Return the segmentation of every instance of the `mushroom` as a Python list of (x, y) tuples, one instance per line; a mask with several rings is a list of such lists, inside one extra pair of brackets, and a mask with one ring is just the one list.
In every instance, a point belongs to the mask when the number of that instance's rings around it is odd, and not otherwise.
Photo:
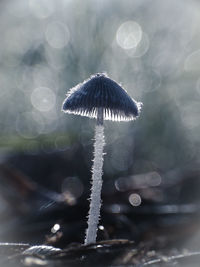
[(123, 88), (117, 83), (111, 79), (104, 73), (98, 73), (92, 76), (87, 80), (70, 89), (65, 100), (64, 101), (62, 110), (67, 113), (76, 114), (92, 118), (96, 118), (97, 122), (95, 132), (94, 155), (92, 170), (92, 183), (89, 214), (88, 219), (88, 227), (86, 231), (85, 244), (86, 245), (96, 242), (97, 230), (100, 216), (101, 198), (103, 159), (103, 149), (105, 144), (104, 137), (104, 131), (103, 120), (121, 121), (128, 121), (136, 119), (139, 115), (142, 103), (138, 102), (131, 98)]

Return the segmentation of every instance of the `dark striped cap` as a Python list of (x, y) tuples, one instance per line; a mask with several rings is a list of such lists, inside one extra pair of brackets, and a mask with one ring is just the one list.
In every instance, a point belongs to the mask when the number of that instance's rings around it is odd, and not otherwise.
[(139, 114), (143, 103), (137, 102), (131, 98), (123, 88), (117, 83), (111, 79), (104, 73), (99, 73), (92, 76), (87, 80), (70, 89), (65, 100), (64, 99), (62, 110), (67, 113), (71, 113), (89, 117), (92, 118), (96, 118), (98, 108), (103, 107), (104, 120), (123, 121), (134, 120)]

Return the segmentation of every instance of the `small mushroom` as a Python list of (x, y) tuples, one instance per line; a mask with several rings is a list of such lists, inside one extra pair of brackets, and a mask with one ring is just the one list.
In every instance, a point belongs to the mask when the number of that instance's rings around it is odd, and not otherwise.
[(138, 102), (131, 98), (123, 88), (117, 83), (111, 79), (104, 73), (99, 73), (92, 76), (87, 80), (70, 89), (65, 100), (64, 101), (62, 110), (67, 113), (71, 113), (98, 119), (95, 131), (94, 156), (92, 171), (92, 184), (88, 222), (88, 226), (86, 233), (85, 244), (87, 245), (96, 242), (97, 229), (100, 215), (101, 199), (101, 195), (103, 167), (103, 149), (105, 144), (104, 137), (104, 131), (103, 120), (121, 121), (128, 121), (136, 119), (139, 115), (142, 103)]

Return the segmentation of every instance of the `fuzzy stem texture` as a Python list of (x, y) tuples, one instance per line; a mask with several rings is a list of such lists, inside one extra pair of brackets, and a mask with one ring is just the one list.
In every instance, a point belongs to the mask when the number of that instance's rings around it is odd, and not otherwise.
[(101, 200), (102, 178), (103, 170), (102, 172), (103, 166), (103, 149), (105, 144), (104, 137), (104, 127), (101, 123), (96, 125), (95, 134), (94, 153), (94, 157), (92, 171), (92, 184), (91, 193), (90, 206), (88, 220), (88, 228), (86, 231), (85, 245), (91, 244), (96, 242), (97, 231), (100, 215)]

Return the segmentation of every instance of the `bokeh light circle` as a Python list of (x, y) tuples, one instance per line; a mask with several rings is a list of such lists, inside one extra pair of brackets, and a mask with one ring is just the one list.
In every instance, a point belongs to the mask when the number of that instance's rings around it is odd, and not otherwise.
[(140, 206), (142, 201), (140, 195), (135, 193), (131, 194), (129, 197), (129, 201), (132, 206)]
[(144, 55), (145, 55), (149, 48), (150, 44), (149, 38), (147, 34), (143, 32), (141, 41), (140, 42), (137, 46), (138, 47), (133, 47), (135, 48), (125, 50), (128, 56), (131, 57), (138, 58), (143, 56)]
[(69, 201), (69, 199), (74, 200), (74, 201), (82, 195), (84, 188), (84, 187), (81, 181), (78, 177), (66, 177), (63, 182), (62, 187), (62, 192), (65, 198), (65, 199)]
[(193, 71), (199, 71), (200, 69), (200, 63), (199, 65), (200, 59), (200, 49), (196, 51), (195, 51), (188, 55), (186, 59), (185, 58), (184, 66), (184, 70), (188, 72)]
[(15, 122), (16, 132), (17, 130), (18, 135), (24, 138), (29, 139), (36, 138), (41, 132), (44, 128), (44, 124), (42, 118), (36, 117), (38, 118), (36, 118), (34, 113), (30, 112), (23, 112), (18, 115)]
[(53, 109), (55, 105), (56, 99), (55, 93), (50, 89), (46, 87), (39, 87), (35, 89), (34, 89), (31, 95), (31, 102), (35, 109), (36, 109), (42, 112), (46, 112), (51, 110)]
[(116, 39), (117, 43), (121, 48), (126, 49), (132, 49), (136, 47), (140, 42), (142, 38), (142, 31), (141, 27), (137, 22), (133, 21), (127, 21), (120, 25), (120, 26), (117, 31), (116, 35)]
[(61, 49), (66, 46), (69, 40), (70, 36), (69, 30), (68, 29), (66, 25), (58, 21), (55, 21), (48, 24), (45, 32), (45, 36), (47, 41), (50, 46), (57, 49)]

